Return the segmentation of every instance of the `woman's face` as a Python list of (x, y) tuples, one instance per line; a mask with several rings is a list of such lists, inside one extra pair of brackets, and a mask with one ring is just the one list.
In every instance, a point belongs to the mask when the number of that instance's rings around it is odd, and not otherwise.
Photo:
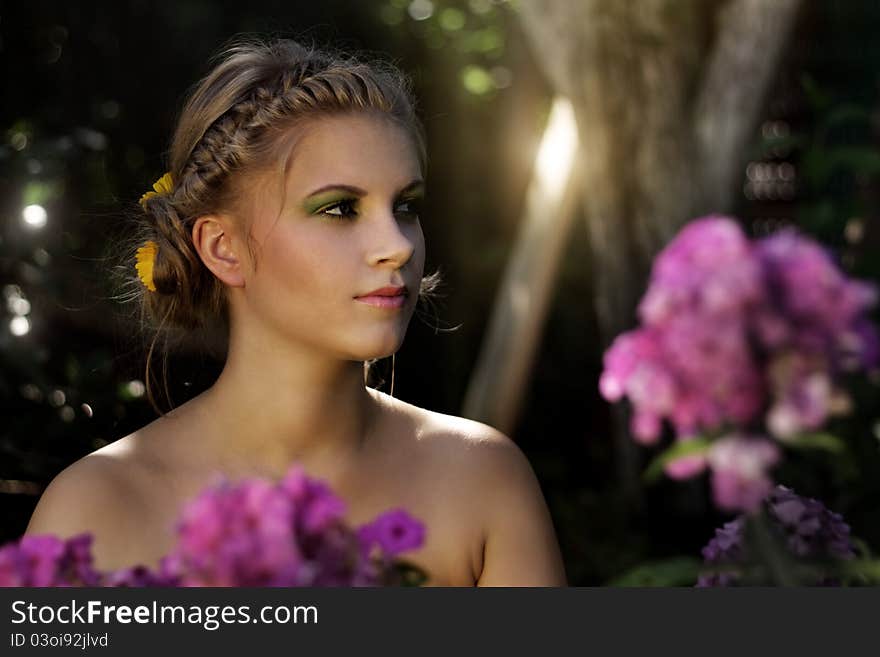
[[(424, 267), (425, 245), (418, 214), (424, 189), (417, 153), (408, 133), (388, 120), (364, 113), (323, 118), (298, 128), (293, 157), (285, 183), (283, 208), (273, 193), (260, 194), (255, 203), (251, 227), (256, 262), (248, 260), (242, 294), (246, 304), (245, 321), (256, 321), (273, 336), (311, 346), (341, 358), (360, 361), (389, 355), (399, 350), (416, 304)], [(356, 298), (387, 286), (405, 286), (407, 292), (400, 307), (380, 307)]]

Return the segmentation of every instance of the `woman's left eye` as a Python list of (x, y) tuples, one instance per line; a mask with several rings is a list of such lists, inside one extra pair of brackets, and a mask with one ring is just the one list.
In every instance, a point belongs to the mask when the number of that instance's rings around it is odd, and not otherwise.
[(403, 206), (408, 209), (402, 210), (402, 213), (410, 216), (416, 219), (420, 218), (421, 205), (418, 199), (408, 199), (401, 201), (398, 207)]

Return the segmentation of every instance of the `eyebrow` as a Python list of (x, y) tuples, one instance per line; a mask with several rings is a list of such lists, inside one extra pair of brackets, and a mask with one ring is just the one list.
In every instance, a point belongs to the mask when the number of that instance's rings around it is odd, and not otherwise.
[[(306, 199), (328, 191), (335, 190), (345, 191), (358, 196), (363, 196), (368, 195), (366, 191), (360, 188), (354, 186), (342, 184), (332, 184), (322, 187), (308, 194)], [(424, 180), (417, 179), (412, 181), (399, 190), (397, 195), (424, 187)]]

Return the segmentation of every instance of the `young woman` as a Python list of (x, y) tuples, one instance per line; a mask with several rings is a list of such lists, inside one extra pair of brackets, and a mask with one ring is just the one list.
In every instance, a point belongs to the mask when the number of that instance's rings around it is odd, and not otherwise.
[(424, 137), (406, 77), (392, 65), (335, 55), (288, 40), (234, 45), (193, 91), (180, 116), (170, 149), (170, 170), (141, 201), (144, 224), (128, 262), (145, 313), (161, 332), (170, 329), (194, 331), (221, 324), (229, 333), (225, 365), (215, 385), (145, 427), (82, 458), (59, 474), (44, 492), (26, 533), (93, 533), (96, 566), (114, 568), (141, 563), (154, 566), (173, 544), (173, 522), (181, 505), (211, 482), (214, 475), (280, 477), (295, 460), (311, 475), (326, 480), (347, 503), (350, 523), (361, 523), (392, 507), (402, 506), (427, 525), (426, 545), (408, 556), (429, 574), (429, 585), (565, 586), (565, 576), (551, 519), (531, 467), (518, 447), (506, 436), (485, 424), (421, 409), (366, 386), (365, 363), (398, 351), (419, 297), (431, 287), (432, 277), (423, 278), (425, 243), (418, 217), (426, 167)]

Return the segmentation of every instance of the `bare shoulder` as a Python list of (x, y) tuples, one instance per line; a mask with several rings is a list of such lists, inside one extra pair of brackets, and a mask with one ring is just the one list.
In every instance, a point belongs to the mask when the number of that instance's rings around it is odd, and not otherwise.
[(447, 477), (454, 477), (458, 484), (466, 484), (466, 493), (471, 494), (512, 479), (534, 476), (530, 464), (520, 448), (511, 438), (491, 426), (481, 422), (458, 416), (432, 411), (374, 391), (383, 404), (406, 423), (407, 429), (394, 432), (404, 444), (396, 443), (395, 449), (413, 450), (418, 461), (441, 468)]
[(487, 475), (485, 468), (502, 471), (509, 469), (529, 469), (528, 461), (516, 443), (503, 433), (485, 423), (458, 416), (433, 411), (378, 393), (382, 400), (394, 413), (406, 419), (410, 430), (398, 432), (402, 440), (406, 440), (408, 446), (413, 447), (428, 459), (438, 460), (445, 465), (458, 464), (457, 471)]
[(431, 443), (431, 458), (441, 462), (448, 476), (455, 480), (458, 492), (481, 529), (483, 541), (482, 561), (477, 580), (478, 586), (566, 586), (566, 578), (560, 550), (553, 523), (538, 480), (528, 459), (519, 446), (508, 436), (487, 424), (464, 418), (427, 411), (426, 428), (422, 439)]
[(467, 418), (425, 410), (426, 416), (422, 440), (429, 443), (431, 448), (440, 455), (444, 454), (460, 464), (462, 471), (473, 478), (472, 484), (482, 489), (490, 489), (506, 481), (534, 476), (530, 463), (520, 448), (509, 436), (487, 424)]
[(74, 462), (54, 477), (42, 494), (24, 534), (54, 534), (64, 539), (88, 531), (94, 535), (93, 552), (97, 566), (114, 567), (123, 563), (127, 542), (123, 537), (130, 536), (140, 515), (136, 506), (138, 499), (136, 492), (133, 465), (119, 453), (120, 448), (113, 443)]

